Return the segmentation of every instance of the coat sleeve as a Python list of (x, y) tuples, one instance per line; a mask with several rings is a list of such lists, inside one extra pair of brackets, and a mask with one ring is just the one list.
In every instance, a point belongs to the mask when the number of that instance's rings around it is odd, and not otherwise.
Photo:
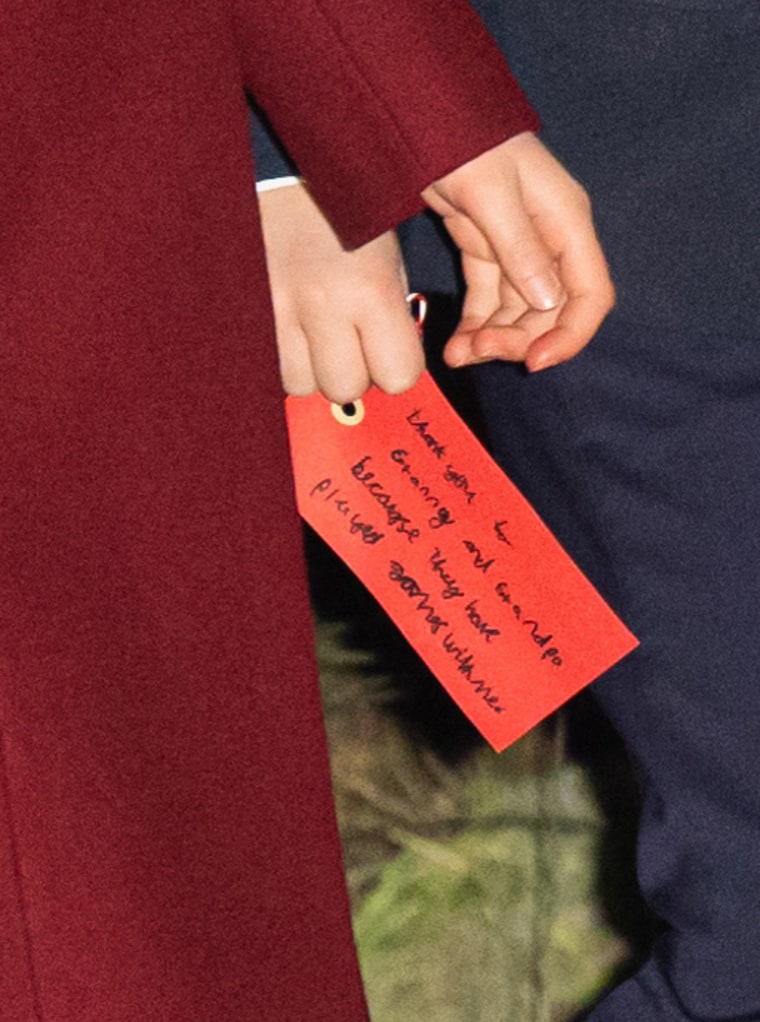
[(466, 0), (293, 0), (277, 4), (267, 0), (236, 0), (245, 84), (266, 113), (314, 195), (347, 245), (359, 245), (422, 209), (420, 193), (431, 182), (516, 133), (539, 128), (537, 118), (493, 41)]

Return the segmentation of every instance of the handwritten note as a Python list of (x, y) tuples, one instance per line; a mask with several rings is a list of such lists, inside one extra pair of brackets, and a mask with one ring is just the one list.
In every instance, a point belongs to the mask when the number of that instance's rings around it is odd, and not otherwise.
[(502, 750), (635, 647), (637, 641), (575, 565), (543, 523), (442, 396), (428, 373), (410, 392), (391, 397), (373, 387), (357, 405), (337, 409), (320, 395), (286, 400), (298, 504), (301, 514), (362, 580), (457, 703), (496, 750)]

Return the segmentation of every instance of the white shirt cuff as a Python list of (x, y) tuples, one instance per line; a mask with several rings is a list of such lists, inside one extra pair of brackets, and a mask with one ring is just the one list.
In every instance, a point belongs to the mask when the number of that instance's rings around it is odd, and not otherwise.
[(269, 179), (256, 182), (256, 192), (260, 194), (268, 191), (300, 184), (302, 183), (302, 178), (295, 176), (285, 176), (281, 177)]

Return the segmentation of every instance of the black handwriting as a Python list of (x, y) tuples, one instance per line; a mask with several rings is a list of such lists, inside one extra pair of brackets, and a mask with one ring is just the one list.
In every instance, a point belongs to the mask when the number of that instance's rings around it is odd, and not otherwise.
[(474, 542), (468, 539), (461, 541), (469, 553), (473, 555), (473, 563), (475, 568), (481, 571), (485, 574), (488, 572), (495, 562), (495, 558), (492, 557), (486, 560), (485, 556)]
[(553, 641), (552, 633), (542, 635), (538, 620), (524, 618), (522, 607), (513, 601), (507, 582), (502, 580), (495, 585), (494, 590), (501, 601), (509, 606), (515, 619), (531, 629), (531, 638), (542, 651), (541, 659), (550, 662), (552, 666), (559, 667), (564, 664), (559, 647), (548, 645)]
[(478, 633), (482, 635), (489, 644), (493, 638), (501, 634), (500, 629), (490, 626), (482, 616), (478, 609), (478, 599), (473, 599), (464, 607), (469, 621)]
[(430, 602), (430, 594), (424, 591), (417, 581), (405, 571), (404, 567), (399, 561), (391, 560), (389, 575), (390, 580), (398, 585), (401, 590), (412, 600), (416, 603), (415, 610), (423, 614), (432, 634), (436, 635), (440, 628), (448, 626), (448, 622), (442, 619), (437, 613), (435, 608)]
[(325, 478), (315, 485), (310, 492), (311, 497), (318, 495), (322, 496), (323, 500), (331, 504), (337, 513), (346, 520), (350, 535), (358, 535), (362, 542), (368, 545), (374, 545), (383, 539), (385, 534), (377, 530), (372, 523), (362, 521), (358, 512), (353, 514), (349, 501), (341, 495), (341, 491), (338, 487), (334, 487), (331, 479)]
[(421, 420), (421, 409), (416, 409), (406, 417), (406, 420), (412, 427), (435, 456), (437, 458), (441, 459), (446, 452), (445, 445), (438, 440), (429, 430), (429, 422)]
[(394, 528), (396, 532), (406, 535), (408, 542), (412, 543), (420, 536), (420, 530), (412, 525), (411, 519), (400, 510), (393, 496), (377, 479), (374, 471), (367, 469), (367, 465), (372, 459), (370, 455), (365, 455), (362, 459), (351, 467), (351, 473), (366, 489), (377, 503), (384, 509), (388, 526)]
[(430, 562), (433, 572), (439, 576), (445, 587), (442, 591), (442, 598), (446, 600), (465, 595), (464, 591), (458, 587), (457, 582), (453, 575), (449, 574), (444, 568), (448, 561), (437, 547), (430, 558)]
[(505, 708), (499, 704), (499, 696), (485, 680), (481, 678), (473, 677), (475, 666), (474, 658), (467, 648), (459, 646), (454, 639), (453, 633), (448, 632), (442, 640), (443, 649), (457, 662), (457, 669), (467, 680), (477, 694), (481, 695), (484, 701), (493, 712), (500, 714), (504, 712)]
[(467, 500), (470, 504), (474, 501), (477, 495), (474, 491), (470, 489), (470, 484), (467, 477), (464, 473), (458, 473), (450, 463), (445, 467), (444, 476), (444, 480), (463, 492)]
[(431, 529), (438, 529), (446, 525), (453, 525), (455, 522), (449, 509), (441, 505), (441, 500), (420, 477), (414, 474), (410, 462), (407, 460), (409, 456), (407, 451), (403, 449), (396, 449), (391, 452), (390, 458), (401, 467), (401, 473), (407, 477), (410, 484), (417, 490), (427, 503), (431, 503), (436, 510), (435, 514), (428, 519), (428, 524)]

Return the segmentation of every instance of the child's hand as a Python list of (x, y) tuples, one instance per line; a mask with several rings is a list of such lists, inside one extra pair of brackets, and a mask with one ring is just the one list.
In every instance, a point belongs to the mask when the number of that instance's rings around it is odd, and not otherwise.
[(394, 232), (386, 234), (352, 252), (346, 252), (304, 186), (299, 184), (264, 192), (259, 197), (283, 383), (288, 394), (307, 395), (317, 390), (336, 403), (347, 403), (361, 396), (371, 383), (390, 393), (402, 392), (414, 385), (425, 366), (422, 345), (406, 303), (407, 286), (399, 247)]

